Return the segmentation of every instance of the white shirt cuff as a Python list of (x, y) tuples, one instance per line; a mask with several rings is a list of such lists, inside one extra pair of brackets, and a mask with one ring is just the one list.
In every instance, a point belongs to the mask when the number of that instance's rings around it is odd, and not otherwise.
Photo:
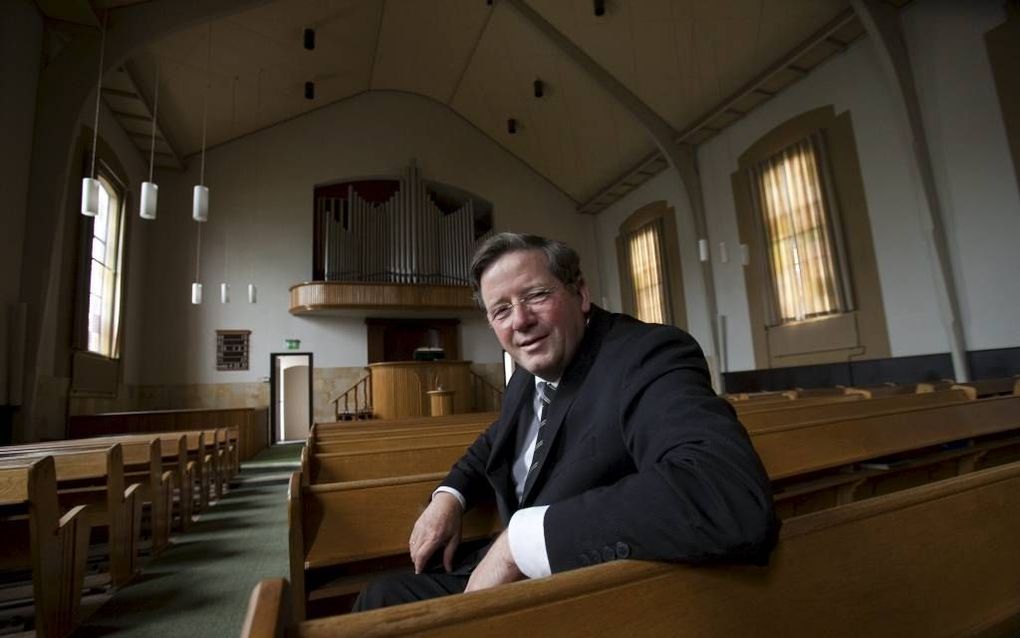
[(547, 553), (544, 529), (544, 516), (549, 506), (538, 506), (518, 510), (511, 518), (507, 529), (509, 545), (512, 556), (518, 568), (525, 575), (530, 578), (539, 578), (551, 575), (551, 570)]
[(459, 502), (462, 508), (462, 510), (466, 508), (466, 501), (463, 495), (459, 491), (454, 488), (446, 486), (440, 486), (433, 491), (432, 497), (434, 498), (437, 493), (442, 492), (448, 493), (454, 496)]

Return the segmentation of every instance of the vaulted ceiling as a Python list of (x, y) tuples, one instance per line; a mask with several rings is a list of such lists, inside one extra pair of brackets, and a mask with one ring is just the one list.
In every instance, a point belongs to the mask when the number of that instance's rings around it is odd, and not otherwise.
[[(159, 164), (177, 167), (201, 149), (204, 111), (207, 107), (207, 145), (214, 146), (366, 91), (389, 90), (419, 94), (448, 106), (594, 213), (620, 194), (613, 184), (635, 185), (663, 168), (652, 139), (616, 97), (506, 0), (279, 0), (167, 36), (137, 51), (124, 67), (109, 72), (104, 79), (104, 98), (147, 158), (157, 66), (159, 70)], [(613, 76), (688, 142), (702, 142), (840, 50), (863, 33), (845, 0), (605, 0), (605, 15), (595, 16), (593, 0), (526, 0), (526, 4)], [(112, 21), (119, 9), (138, 0), (97, 0), (92, 3), (93, 18), (108, 10)], [(52, 17), (65, 2), (38, 0), (40, 9)], [(301, 40), (306, 27), (315, 29), (315, 49), (306, 51)], [(315, 82), (315, 99), (305, 99), (305, 82)], [(544, 97), (534, 97), (534, 80), (544, 82)], [(516, 134), (507, 130), (510, 117), (517, 121)]]

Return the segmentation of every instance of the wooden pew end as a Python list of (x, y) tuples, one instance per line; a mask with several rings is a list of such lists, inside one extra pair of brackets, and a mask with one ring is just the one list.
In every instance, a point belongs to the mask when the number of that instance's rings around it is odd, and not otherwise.
[(291, 624), (290, 607), (290, 588), (286, 578), (264, 579), (256, 585), (251, 595), (241, 634), (241, 638), (283, 638), (286, 628)]

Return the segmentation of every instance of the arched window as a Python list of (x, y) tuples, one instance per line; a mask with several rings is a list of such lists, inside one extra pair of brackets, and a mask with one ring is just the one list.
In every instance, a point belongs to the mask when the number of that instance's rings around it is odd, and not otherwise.
[(624, 311), (646, 322), (668, 324), (686, 327), (686, 316), (684, 304), (678, 242), (674, 212), (663, 200), (647, 205), (636, 211), (621, 224), (617, 242), (618, 261)]
[(119, 358), (118, 338), (120, 316), (121, 278), (121, 259), (123, 240), (123, 200), (122, 189), (116, 186), (111, 176), (104, 171), (97, 176), (100, 186), (99, 214), (92, 220), (88, 282), (87, 350), (110, 358)]
[(738, 158), (738, 171), (731, 176), (741, 242), (748, 245), (750, 260), (744, 273), (756, 367), (765, 368), (840, 362), (855, 358), (880, 358), (890, 356), (888, 334), (863, 184), (849, 111), (837, 115), (830, 105), (800, 114), (763, 135)]

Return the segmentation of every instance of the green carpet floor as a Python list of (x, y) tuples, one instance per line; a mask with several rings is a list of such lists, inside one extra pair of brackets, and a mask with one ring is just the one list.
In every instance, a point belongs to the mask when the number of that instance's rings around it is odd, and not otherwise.
[(298, 466), (302, 445), (274, 445), (243, 466), (224, 497), (201, 514), (188, 533), (175, 535), (171, 545), (158, 556), (145, 563), (140, 576), (106, 600), (79, 628), (74, 636), (130, 636), (164, 638), (168, 636), (232, 638), (239, 635), (252, 589), (261, 578), (286, 577), (288, 572), (286, 503), (287, 479)]

